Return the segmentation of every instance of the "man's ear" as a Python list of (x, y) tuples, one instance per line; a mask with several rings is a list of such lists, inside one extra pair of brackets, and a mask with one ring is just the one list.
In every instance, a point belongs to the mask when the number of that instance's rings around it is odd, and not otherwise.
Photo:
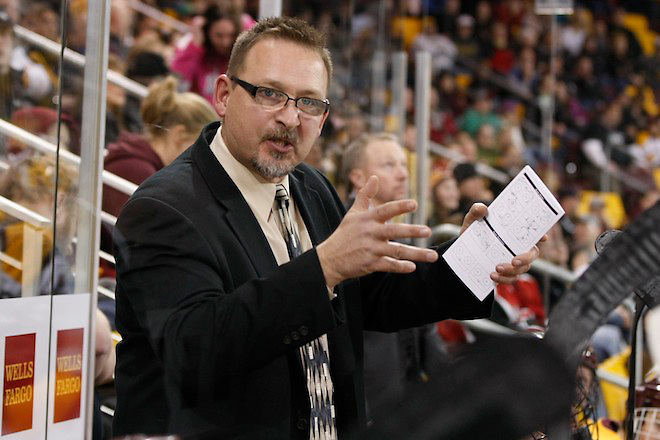
[(229, 77), (225, 74), (221, 74), (216, 78), (214, 94), (214, 100), (213, 105), (216, 111), (220, 118), (224, 118), (226, 111), (228, 99), (232, 89), (231, 86), (231, 81)]
[(356, 168), (349, 171), (348, 178), (353, 188), (359, 190), (365, 186), (369, 176), (368, 177), (362, 169)]
[(327, 120), (329, 113), (329, 111), (326, 111), (323, 115), (321, 119), (318, 132), (318, 136), (320, 136), (325, 122)]

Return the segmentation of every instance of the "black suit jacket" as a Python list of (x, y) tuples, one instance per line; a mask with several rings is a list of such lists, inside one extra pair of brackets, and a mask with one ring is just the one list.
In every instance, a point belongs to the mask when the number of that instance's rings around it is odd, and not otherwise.
[[(296, 348), (324, 334), (328, 334), (331, 374), (335, 389), (336, 420), (340, 438), (348, 438), (361, 431), (365, 424), (362, 372), (362, 329), (392, 331), (445, 318), (471, 318), (489, 315), (492, 301), (478, 302), (440, 258), (436, 264), (419, 264), (416, 273), (405, 276), (379, 273), (342, 283), (337, 288), (338, 297), (330, 302), (315, 248), (279, 267), (251, 209), (208, 147), (220, 124), (207, 125), (194, 145), (173, 163), (145, 181), (125, 205), (116, 226), (114, 241), (117, 262), (116, 325), (123, 338), (117, 348), (116, 386), (117, 398), (113, 435), (175, 433), (187, 438), (255, 438), (272, 439), (307, 438), (310, 406)], [(330, 183), (318, 172), (303, 164), (290, 174), (290, 188), (314, 245), (326, 239), (340, 222), (345, 211)]]

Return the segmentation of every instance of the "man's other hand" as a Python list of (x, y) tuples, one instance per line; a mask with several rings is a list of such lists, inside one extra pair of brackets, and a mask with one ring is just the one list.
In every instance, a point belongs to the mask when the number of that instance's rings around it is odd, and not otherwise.
[(327, 286), (333, 287), (346, 279), (362, 276), (374, 272), (410, 273), (416, 269), (415, 262), (435, 262), (439, 255), (433, 250), (411, 246), (395, 242), (393, 240), (430, 237), (431, 229), (424, 225), (400, 224), (391, 223), (390, 220), (394, 217), (412, 212), (417, 208), (417, 203), (410, 199), (391, 201), (370, 209), (370, 201), (378, 192), (378, 177), (371, 176), (364, 187), (358, 192), (354, 203), (334, 233), (316, 248)]
[[(511, 263), (507, 264), (497, 264), (496, 271), (490, 274), (490, 278), (495, 282), (507, 284), (514, 284), (518, 279), (520, 274), (528, 272), (533, 261), (537, 259), (539, 255), (539, 248), (535, 245), (528, 251), (517, 256), (512, 259)], [(483, 219), (487, 214), (487, 206), (481, 203), (474, 203), (471, 207), (464, 219), (460, 232), (461, 234), (475, 221)], [(548, 238), (545, 234), (540, 241), (544, 241)]]

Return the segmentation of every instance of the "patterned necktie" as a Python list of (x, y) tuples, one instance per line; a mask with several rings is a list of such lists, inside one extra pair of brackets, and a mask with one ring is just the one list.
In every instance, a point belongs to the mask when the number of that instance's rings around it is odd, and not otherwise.
[[(329, 370), (329, 361), (327, 347), (327, 339), (325, 335), (300, 347), (299, 351), (307, 382), (307, 386), (311, 404), (310, 421), (310, 440), (331, 440), (336, 439), (335, 413), (333, 402), (333, 387)], [(279, 220), (285, 240), (290, 260), (302, 254), (300, 240), (289, 215), (289, 197), (285, 187), (279, 183), (276, 187), (276, 202)]]

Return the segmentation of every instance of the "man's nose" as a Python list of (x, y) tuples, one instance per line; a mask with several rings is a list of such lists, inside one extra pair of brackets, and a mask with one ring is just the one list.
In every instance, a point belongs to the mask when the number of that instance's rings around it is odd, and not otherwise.
[(299, 114), (300, 110), (295, 106), (295, 101), (289, 100), (284, 106), (276, 112), (276, 119), (288, 128), (296, 127), (300, 125), (300, 119)]
[(396, 169), (398, 170), (397, 174), (397, 178), (400, 180), (403, 180), (408, 178), (408, 170), (406, 166), (402, 165), (401, 165)]

